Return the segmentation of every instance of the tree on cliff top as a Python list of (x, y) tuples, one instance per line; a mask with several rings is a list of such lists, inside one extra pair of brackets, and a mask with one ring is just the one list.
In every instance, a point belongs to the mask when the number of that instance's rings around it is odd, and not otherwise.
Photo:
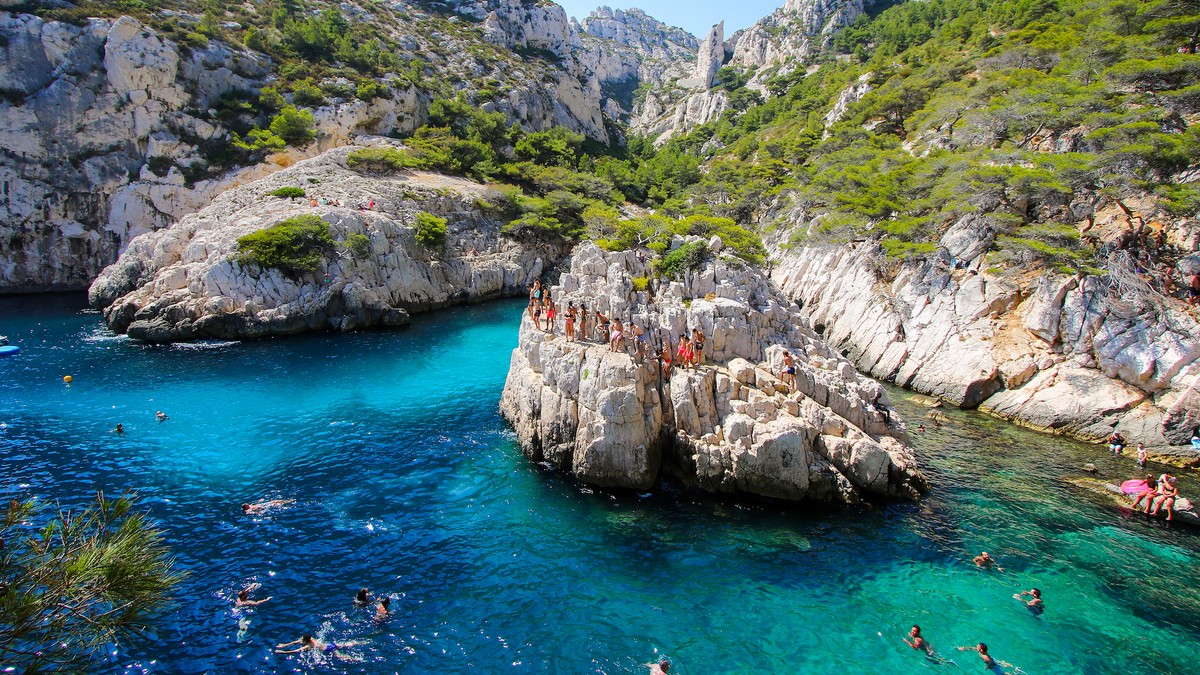
[(160, 529), (153, 526), (145, 514), (132, 511), (136, 495), (127, 494), (117, 499), (106, 499), (101, 492), (93, 503), (78, 513), (57, 509), (50, 513), (35, 501), (11, 501), (0, 515), (0, 662), (26, 675), (48, 672), (77, 671), (87, 666), (98, 650), (120, 639), (143, 636), (152, 620), (169, 605), (171, 592), (186, 576), (175, 565)]

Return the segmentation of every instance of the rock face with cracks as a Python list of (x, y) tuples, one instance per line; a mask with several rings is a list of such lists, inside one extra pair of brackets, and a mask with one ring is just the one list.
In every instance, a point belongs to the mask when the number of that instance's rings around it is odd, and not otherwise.
[(880, 275), (881, 251), (875, 246), (812, 245), (776, 250), (778, 261), (771, 276), (788, 298), (795, 301), (828, 343), (848, 356), (861, 371), (966, 408), (976, 408), (1039, 430), (1100, 442), (1117, 430), (1134, 443), (1143, 442), (1154, 454), (1195, 460), (1188, 441), (1200, 422), (1200, 353), (1199, 326), (1189, 313), (1173, 306), (1137, 311), (1111, 291), (1107, 277), (1042, 274), (1005, 278), (983, 269), (983, 257), (996, 233), (986, 217), (966, 216), (944, 233), (939, 251), (928, 259), (903, 263), (889, 280)]
[[(119, 260), (101, 273), (89, 290), (90, 304), (103, 310), (110, 329), (143, 340), (157, 342), (199, 339), (242, 339), (320, 329), (347, 330), (374, 325), (406, 324), (410, 313), (519, 293), (563, 252), (554, 246), (525, 245), (501, 234), (502, 225), (476, 205), (485, 188), (467, 180), (422, 172), (407, 172), (392, 176), (366, 176), (346, 168), (346, 157), (357, 148), (349, 146), (332, 150), (253, 183), (221, 193), (212, 204), (167, 228), (134, 238)], [(296, 275), (240, 261), (237, 238), (304, 214), (313, 214), (326, 224), (337, 243), (314, 272)], [(446, 219), (448, 231), (444, 247), (427, 248), (415, 238), (414, 218), (421, 211)], [(300, 187), (307, 192), (305, 198), (280, 198), (269, 194), (282, 187)], [(367, 236), (370, 246), (358, 251), (345, 244), (352, 235)]]
[[(560, 309), (552, 334), (537, 330), (526, 312), (500, 404), (503, 416), (513, 425), (524, 452), (534, 461), (550, 463), (591, 484), (644, 489), (663, 473), (708, 491), (752, 494), (791, 500), (810, 499), (856, 502), (866, 493), (916, 499), (926, 483), (906, 445), (907, 435), (902, 421), (891, 411), (886, 394), (876, 382), (860, 376), (850, 363), (828, 348), (761, 274), (728, 257), (709, 262), (682, 281), (651, 281), (644, 291), (635, 290), (633, 279), (651, 277), (650, 265), (632, 252), (610, 253), (586, 242), (575, 249), (569, 270), (550, 291)], [(675, 367), (666, 375), (652, 357), (638, 358), (629, 342), (616, 351), (594, 340), (576, 341), (564, 337), (564, 313), (568, 302), (645, 329), (648, 346), (677, 348), (677, 335), (698, 328), (707, 337), (702, 364), (696, 371)], [(780, 379), (785, 349), (796, 358), (795, 389)]]

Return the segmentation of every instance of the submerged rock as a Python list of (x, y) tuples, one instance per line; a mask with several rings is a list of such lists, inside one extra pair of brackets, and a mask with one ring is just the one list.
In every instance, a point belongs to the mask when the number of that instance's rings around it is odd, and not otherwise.
[[(526, 245), (502, 235), (502, 224), (479, 208), (485, 188), (468, 180), (415, 171), (392, 176), (366, 176), (345, 168), (346, 156), (357, 148), (349, 146), (332, 150), (253, 183), (224, 192), (207, 207), (164, 229), (140, 235), (90, 286), (89, 301), (102, 310), (110, 329), (144, 341), (161, 342), (200, 339), (242, 339), (319, 329), (348, 330), (375, 325), (403, 325), (410, 313), (519, 293), (548, 264), (563, 253), (557, 245)], [(302, 214), (313, 214), (327, 224), (336, 244), (313, 273), (293, 275), (240, 260), (237, 239)], [(413, 222), (420, 211), (447, 219), (446, 246), (430, 249), (416, 240)], [(303, 188), (304, 198), (280, 198), (269, 194), (280, 187)], [(357, 252), (346, 243), (353, 235), (367, 236), (370, 246)], [(356, 207), (373, 203), (373, 210)]]
[[(864, 493), (916, 498), (927, 485), (906, 445), (907, 431), (878, 383), (858, 375), (850, 363), (828, 348), (762, 275), (732, 258), (709, 262), (682, 282), (653, 281), (649, 264), (631, 252), (608, 253), (588, 242), (576, 247), (569, 271), (550, 292), (560, 308), (554, 335), (537, 330), (529, 314), (524, 315), (500, 406), (529, 458), (558, 467), (591, 484), (644, 489), (664, 473), (708, 491), (756, 494), (776, 498), (858, 501)], [(636, 359), (629, 348), (613, 353), (605, 343), (568, 341), (562, 333), (567, 302), (643, 327), (649, 348), (676, 348), (678, 335), (698, 328), (706, 337), (703, 364), (696, 372), (673, 367), (667, 377), (654, 358)], [(785, 348), (796, 360), (796, 392), (780, 379)], [(644, 291), (635, 290), (635, 278), (650, 280)]]

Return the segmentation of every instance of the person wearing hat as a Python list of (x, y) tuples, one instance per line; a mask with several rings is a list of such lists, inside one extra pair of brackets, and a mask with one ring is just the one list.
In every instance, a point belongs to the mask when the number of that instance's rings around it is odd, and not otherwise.
[(1160, 477), (1158, 483), (1158, 495), (1153, 500), (1153, 511), (1150, 510), (1151, 505), (1149, 500), (1147, 504), (1146, 513), (1153, 516), (1157, 514), (1161, 508), (1165, 507), (1167, 514), (1166, 521), (1171, 521), (1173, 516), (1173, 506), (1178, 495), (1178, 491), (1175, 486), (1176, 478), (1169, 474), (1164, 473)]

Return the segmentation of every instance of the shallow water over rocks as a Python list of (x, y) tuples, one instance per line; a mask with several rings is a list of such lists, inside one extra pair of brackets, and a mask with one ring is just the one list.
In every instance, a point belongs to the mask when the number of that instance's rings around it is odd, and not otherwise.
[[(947, 410), (948, 425), (912, 440), (934, 490), (922, 502), (885, 504), (873, 509), (719, 499), (661, 484), (646, 493), (602, 492), (526, 461), (496, 412), (522, 303), (500, 302), (419, 315), (406, 330), (307, 335), (254, 342), (146, 346), (110, 334), (78, 295), (0, 298), (0, 329), (22, 353), (0, 359), (0, 490), (78, 504), (97, 488), (113, 494), (133, 486), (165, 528), (181, 563), (194, 573), (153, 644), (117, 650), (106, 672), (206, 673), (303, 671), (369, 673), (470, 672), (645, 673), (641, 664), (666, 655), (681, 674), (756, 672), (946, 672), (899, 641), (913, 622), (940, 651), (967, 669), (979, 670), (979, 660), (952, 647), (985, 641), (994, 655), (1030, 673), (1183, 673), (1193, 670), (1200, 641), (1200, 533), (1121, 514), (1058, 480), (1091, 460), (1116, 479), (1135, 475), (1133, 462), (1104, 455), (1101, 448), (1036, 434), (975, 413)], [(273, 656), (268, 648), (307, 631), (334, 642), (358, 642), (337, 660)], [(380, 624), (349, 601), (360, 584), (392, 596), (393, 618)], [(261, 518), (243, 519), (236, 504), (264, 497), (296, 498), (295, 508)], [(234, 611), (230, 601), (240, 586), (255, 582), (274, 600), (251, 611)], [(1034, 618), (1010, 597), (1035, 585), (1043, 590), (1048, 610)], [(969, 561), (981, 549), (1000, 559), (1006, 574), (978, 572)], [(890, 390), (910, 428), (928, 411)], [(1191, 476), (1183, 479), (1184, 494), (1200, 494)], [(121, 438), (107, 432), (120, 421), (128, 431)]]

